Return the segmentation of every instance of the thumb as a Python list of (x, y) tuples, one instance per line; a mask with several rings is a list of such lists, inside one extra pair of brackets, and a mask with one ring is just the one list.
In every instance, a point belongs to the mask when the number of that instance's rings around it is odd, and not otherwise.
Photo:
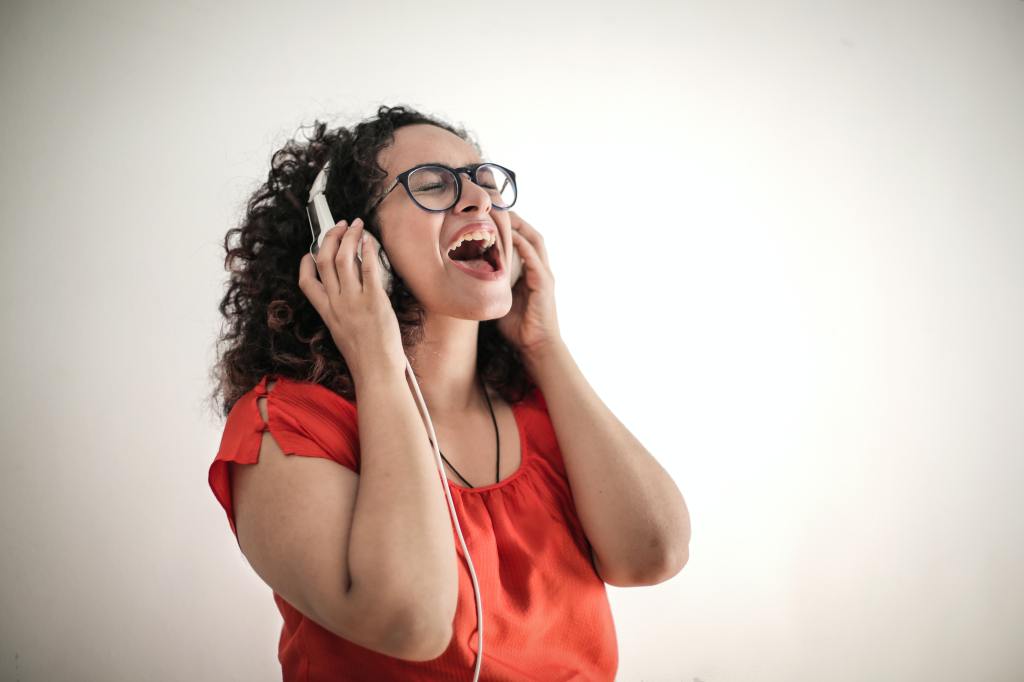
[(318, 269), (315, 261), (311, 254), (307, 252), (300, 261), (299, 284), (300, 289), (306, 296), (319, 314), (323, 316), (323, 312), (329, 305), (329, 298), (322, 282), (318, 277)]

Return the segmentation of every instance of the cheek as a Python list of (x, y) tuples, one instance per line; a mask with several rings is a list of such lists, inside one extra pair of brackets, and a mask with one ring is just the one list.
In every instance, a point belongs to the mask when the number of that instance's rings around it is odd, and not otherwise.
[[(399, 271), (416, 277), (411, 273), (428, 271), (445, 266), (445, 256), (441, 243), (439, 221), (433, 221), (421, 211), (407, 213), (397, 212), (382, 226), (385, 239), (383, 246), (392, 262)], [(406, 279), (411, 278), (403, 274)]]

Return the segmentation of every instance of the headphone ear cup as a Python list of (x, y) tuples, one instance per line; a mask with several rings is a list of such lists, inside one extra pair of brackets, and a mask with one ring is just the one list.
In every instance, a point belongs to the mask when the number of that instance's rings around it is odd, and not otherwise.
[(391, 297), (393, 285), (392, 266), (388, 257), (385, 251), (377, 238), (368, 231), (364, 233), (365, 238), (372, 239), (378, 254), (378, 268), (384, 290)]

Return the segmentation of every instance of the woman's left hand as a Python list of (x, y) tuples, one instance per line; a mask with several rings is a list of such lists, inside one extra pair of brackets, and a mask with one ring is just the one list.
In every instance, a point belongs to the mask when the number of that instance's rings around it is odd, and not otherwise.
[(529, 356), (562, 342), (556, 314), (554, 291), (554, 278), (549, 265), (548, 255), (541, 234), (512, 211), (508, 211), (511, 221), (513, 246), (523, 261), (523, 271), (518, 282), (512, 289), (513, 301), (510, 311), (495, 323), (499, 331), (524, 356)]

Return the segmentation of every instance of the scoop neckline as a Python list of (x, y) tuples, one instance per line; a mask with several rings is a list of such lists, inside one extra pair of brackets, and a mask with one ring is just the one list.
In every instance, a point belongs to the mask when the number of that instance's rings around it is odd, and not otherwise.
[(506, 478), (493, 484), (469, 488), (451, 481), (445, 473), (445, 478), (450, 488), (465, 494), (481, 493), (487, 492), (507, 486), (525, 473), (528, 464), (532, 457), (526, 444), (526, 435), (519, 411), (522, 405), (522, 401), (510, 403), (519, 436), (521, 454), (519, 467)]

